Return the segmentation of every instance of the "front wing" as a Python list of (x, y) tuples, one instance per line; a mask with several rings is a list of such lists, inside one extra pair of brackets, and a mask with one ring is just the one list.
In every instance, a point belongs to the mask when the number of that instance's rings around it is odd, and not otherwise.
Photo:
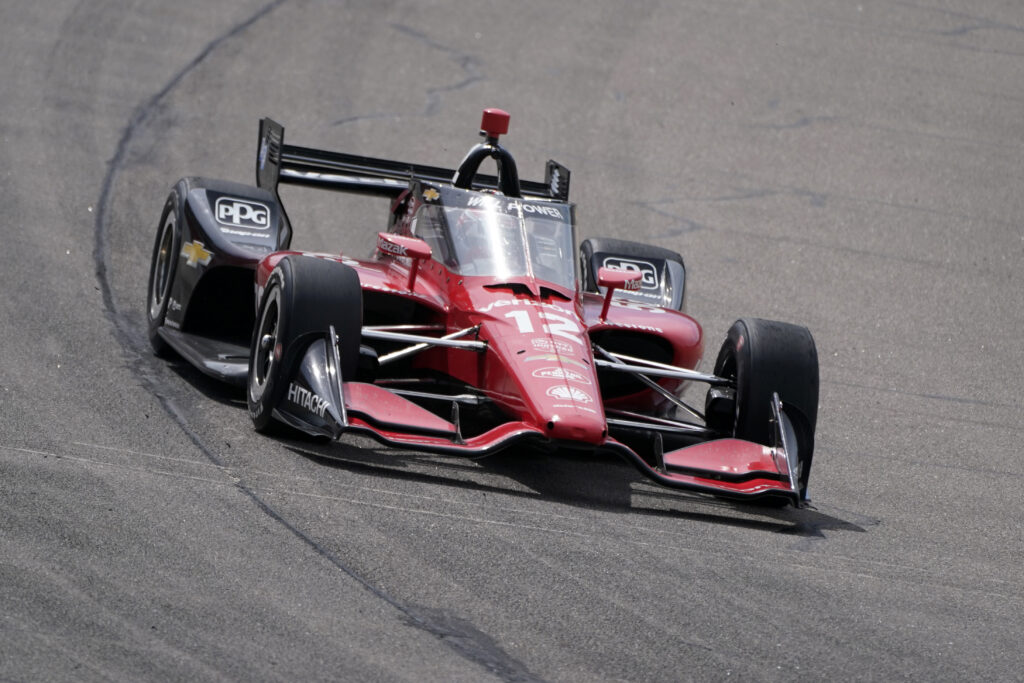
[[(365, 435), (392, 446), (471, 457), (490, 454), (512, 446), (549, 443), (542, 430), (524, 421), (507, 421), (481, 434), (467, 438), (462, 437), (457, 402), (453, 402), (451, 419), (444, 419), (409, 400), (378, 385), (343, 380), (336, 352), (336, 339), (333, 327), (326, 338), (311, 344), (273, 415), (283, 422), (307, 433), (336, 439), (348, 432)], [(772, 447), (732, 438), (715, 439), (661, 453), (660, 438), (656, 440), (656, 464), (652, 465), (629, 446), (609, 437), (599, 449), (616, 453), (649, 478), (668, 487), (741, 499), (769, 497), (786, 499), (798, 506), (802, 504), (798, 478), (798, 454), (790, 423), (776, 397), (774, 407), (776, 440)]]

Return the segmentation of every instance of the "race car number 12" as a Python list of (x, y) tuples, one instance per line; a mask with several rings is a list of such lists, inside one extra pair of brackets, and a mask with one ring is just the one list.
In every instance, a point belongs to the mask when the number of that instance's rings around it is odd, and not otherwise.
[[(538, 311), (537, 316), (548, 323), (542, 323), (541, 328), (546, 333), (562, 337), (582, 345), (579, 325), (570, 318), (547, 311)], [(516, 323), (520, 333), (527, 334), (534, 333), (535, 329), (529, 310), (520, 309), (507, 312), (504, 317), (513, 319)]]

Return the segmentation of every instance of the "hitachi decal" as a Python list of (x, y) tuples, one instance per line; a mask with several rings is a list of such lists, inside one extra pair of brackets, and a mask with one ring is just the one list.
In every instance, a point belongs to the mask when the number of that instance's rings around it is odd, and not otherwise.
[(322, 418), (324, 417), (329, 402), (310, 391), (292, 382), (289, 386), (287, 400), (292, 403)]

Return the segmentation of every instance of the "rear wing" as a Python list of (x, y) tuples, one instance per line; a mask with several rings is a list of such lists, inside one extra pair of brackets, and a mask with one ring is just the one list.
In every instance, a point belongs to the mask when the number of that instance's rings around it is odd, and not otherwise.
[[(284, 127), (267, 117), (260, 120), (258, 155), (256, 173), (258, 186), (276, 195), (278, 183), (282, 183), (382, 196), (395, 197), (408, 187), (410, 180), (416, 179), (438, 184), (451, 184), (457, 170), (411, 163), (373, 158), (288, 145), (283, 143)], [(523, 196), (568, 202), (570, 170), (554, 161), (547, 161), (544, 182), (522, 181), (518, 185)], [(498, 176), (478, 174), (473, 177), (474, 188), (496, 190), (500, 188)]]

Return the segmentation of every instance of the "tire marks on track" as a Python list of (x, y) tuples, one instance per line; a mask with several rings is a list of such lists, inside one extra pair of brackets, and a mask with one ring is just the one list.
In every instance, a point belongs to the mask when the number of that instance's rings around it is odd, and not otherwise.
[[(107, 237), (107, 226), (110, 219), (113, 190), (137, 132), (149, 122), (163, 100), (197, 67), (208, 59), (217, 49), (281, 7), (287, 0), (274, 0), (211, 41), (158, 91), (135, 109), (119, 140), (103, 181), (95, 212), (93, 258), (106, 316), (127, 358), (129, 368), (144, 388), (152, 393), (182, 431), (210, 463), (230, 477), (232, 486), (252, 501), (260, 511), (288, 531), (309, 548), (361, 586), (401, 614), (405, 623), (434, 635), (458, 655), (481, 666), (500, 679), (508, 681), (530, 681), (539, 680), (526, 666), (510, 657), (492, 639), (451, 614), (440, 619), (438, 611), (407, 606), (370, 583), (334, 554), (285, 518), (259, 492), (231, 473), (222, 460), (189, 425), (187, 418), (161, 387), (144, 356), (146, 346), (135, 335), (125, 314), (116, 306), (108, 274), (109, 248)], [(96, 463), (100, 461), (72, 456), (57, 456)], [(183, 475), (140, 468), (144, 471), (179, 476)], [(206, 478), (190, 477), (213, 483), (218, 483)]]

